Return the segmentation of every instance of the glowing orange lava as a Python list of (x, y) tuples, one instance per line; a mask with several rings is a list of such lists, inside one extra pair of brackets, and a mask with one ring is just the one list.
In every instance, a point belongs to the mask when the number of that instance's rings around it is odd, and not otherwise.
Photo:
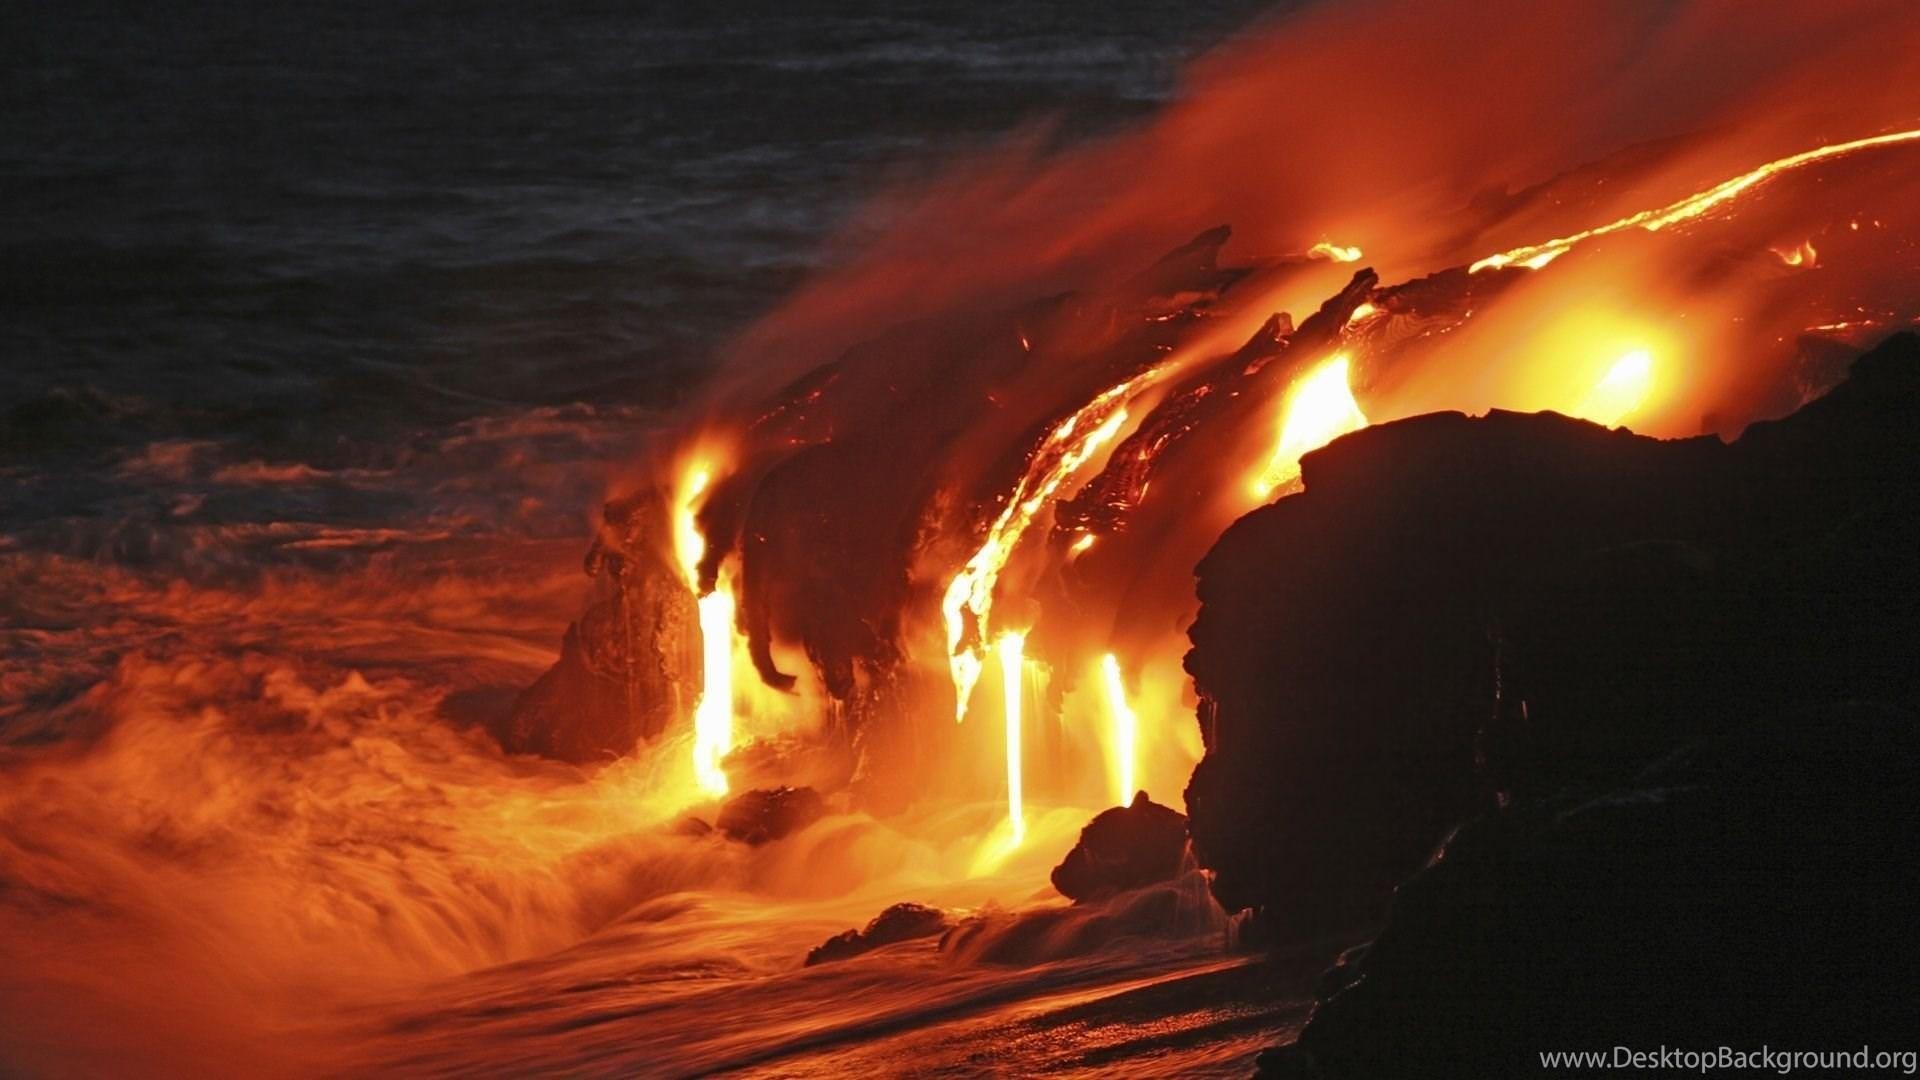
[(1698, 217), (1726, 203), (1764, 181), (1805, 165), (1871, 148), (1920, 140), (1920, 128), (1822, 146), (1764, 164), (1718, 185), (1658, 209), (1645, 210), (1613, 222), (1568, 236), (1486, 257), (1472, 264), (1470, 271), (1517, 265), (1538, 270), (1585, 240), (1636, 227), (1652, 232)]
[(1321, 242), (1314, 245), (1309, 251), (1309, 255), (1341, 263), (1357, 262), (1364, 254), (1358, 246), (1344, 246), (1326, 242)]
[(1296, 381), (1287, 395), (1279, 439), (1266, 467), (1252, 483), (1254, 493), (1263, 501), (1299, 478), (1301, 456), (1367, 424), (1348, 386), (1350, 359), (1344, 354), (1338, 354)]
[(1626, 354), (1613, 364), (1608, 371), (1573, 411), (1573, 415), (1610, 427), (1616, 426), (1643, 404), (1651, 389), (1653, 370), (1652, 356), (1647, 350), (1639, 349)]
[[(692, 760), (695, 779), (703, 792), (714, 797), (725, 795), (730, 788), (721, 763), (733, 744), (732, 640), (735, 612), (735, 599), (725, 585), (719, 585), (697, 600), (703, 672), (702, 692), (694, 711)], [(695, 519), (700, 500), (711, 482), (711, 469), (703, 463), (688, 469), (674, 510), (674, 552), (690, 587), (699, 593), (699, 564), (706, 546)]]
[(983, 667), (984, 643), (988, 639), (994, 590), (1004, 566), (1038, 514), (1052, 501), (1062, 485), (1118, 434), (1128, 418), (1126, 404), (1157, 377), (1161, 369), (1156, 367), (1103, 391), (1088, 404), (1056, 425), (1043, 441), (982, 544), (949, 585), (943, 597), (942, 608), (949, 650), (949, 668), (956, 695), (956, 721), (964, 721), (972, 692)]
[(1793, 247), (1773, 249), (1784, 265), (1797, 268), (1811, 268), (1817, 265), (1818, 253), (1810, 238)]
[(705, 539), (697, 527), (696, 514), (700, 501), (711, 481), (711, 469), (703, 463), (695, 463), (685, 474), (674, 506), (673, 529), (674, 554), (689, 587), (698, 590), (698, 566), (705, 553)]
[(701, 633), (704, 682), (701, 696), (695, 711), (693, 759), (696, 778), (703, 791), (714, 796), (725, 795), (729, 784), (720, 762), (732, 748), (733, 728), (731, 641), (735, 608), (734, 598), (727, 590), (717, 589), (699, 600), (698, 608)]

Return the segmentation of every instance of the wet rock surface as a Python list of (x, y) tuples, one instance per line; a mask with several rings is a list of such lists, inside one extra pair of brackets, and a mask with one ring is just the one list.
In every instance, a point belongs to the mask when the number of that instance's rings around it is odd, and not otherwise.
[(805, 960), (805, 966), (850, 959), (886, 945), (944, 934), (951, 925), (945, 913), (938, 909), (910, 902), (891, 905), (862, 929), (850, 929), (829, 939), (809, 952)]
[(1050, 875), (1054, 889), (1077, 902), (1097, 900), (1147, 885), (1174, 879), (1181, 871), (1187, 845), (1187, 822), (1184, 814), (1152, 801), (1142, 790), (1128, 806), (1111, 808), (1095, 816), (1084, 828), (1077, 843)]
[(827, 809), (824, 799), (811, 787), (784, 787), (751, 790), (724, 803), (714, 827), (731, 840), (756, 846), (777, 840), (800, 830), (823, 817)]
[(1156, 938), (1190, 941), (1212, 935), (1226, 942), (1226, 916), (1210, 898), (1205, 877), (1197, 871), (1188, 872), (1098, 901), (1010, 910), (990, 908), (960, 920), (940, 939), (940, 952), (957, 963), (1027, 966), (1114, 949), (1131, 951)]

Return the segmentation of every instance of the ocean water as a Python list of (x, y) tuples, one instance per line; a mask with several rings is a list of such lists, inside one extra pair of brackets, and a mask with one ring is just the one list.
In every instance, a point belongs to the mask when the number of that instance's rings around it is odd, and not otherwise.
[[(1034, 1070), (1228, 1074), (1300, 1019), (1295, 1005), (1250, 1003), (1271, 973), (1228, 958), (1220, 913), (1188, 885), (1173, 920), (1117, 909), (1022, 921), (1013, 911), (1059, 904), (1039, 883), (1091, 808), (1044, 808), (1019, 859), (980, 867), (997, 806), (960, 807), (904, 822), (844, 810), (788, 842), (754, 850), (680, 834), (658, 793), (684, 746), (588, 771), (502, 754), (478, 728), (548, 664), (586, 596), (580, 562), (600, 503), (642, 445), (700, 385), (730, 337), (885, 224), (873, 202), (1023, 128), (1068, 143), (1122, 127), (1168, 100), (1181, 62), (1259, 13), (1257, 3), (868, 4), (368, 3), (323, 4), (16, 4), (0, 15), (0, 314), (0, 1074), (313, 1073), (681, 1075), (726, 1068), (776, 1075)], [(834, 968), (801, 969), (807, 948), (904, 898), (990, 915), (977, 947), (1018, 961), (975, 964), (918, 941)]]
[[(568, 446), (517, 447), (542, 461), (618, 459), (636, 429), (696, 386), (726, 338), (880, 222), (851, 220), (854, 209), (1024, 125), (1050, 121), (1063, 141), (1108, 130), (1150, 110), (1170, 94), (1180, 63), (1257, 12), (1249, 0), (1177, 5), (1123, 4), (746, 3), (331, 4), (24, 4), (4, 15), (0, 158), (7, 224), (0, 248), (0, 529), (18, 546), (147, 558), (181, 547), (183, 531), (266, 521), (387, 530), (419, 524), (423, 491), (391, 478), (458, 440), (467, 460), (435, 462), (431, 484), (472, 469), (498, 476), (498, 459), (471, 449), (506, 425), (535, 423)], [(599, 488), (586, 471), (561, 493), (542, 481), (466, 508), (456, 531), (578, 532)], [(288, 542), (261, 542), (246, 557), (284, 557)]]

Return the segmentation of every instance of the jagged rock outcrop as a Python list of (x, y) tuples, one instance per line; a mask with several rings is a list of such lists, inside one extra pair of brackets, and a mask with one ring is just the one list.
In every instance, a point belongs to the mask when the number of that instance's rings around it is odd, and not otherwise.
[(902, 902), (890, 906), (868, 923), (864, 930), (850, 929), (831, 938), (809, 951), (804, 962), (806, 966), (849, 959), (889, 944), (935, 936), (945, 933), (951, 925), (945, 913), (938, 909), (910, 902)]
[(621, 758), (689, 713), (702, 688), (696, 600), (681, 575), (667, 564), (654, 540), (665, 535), (654, 500), (638, 498), (607, 504), (599, 536), (586, 557), (586, 571), (596, 582), (595, 598), (580, 619), (567, 628), (559, 661), (523, 692), (494, 734), (509, 752), (538, 754), (580, 764)]
[(729, 839), (752, 845), (758, 845), (777, 840), (800, 830), (825, 816), (828, 809), (824, 800), (813, 788), (780, 786), (776, 788), (751, 790), (728, 800), (722, 807), (714, 827)]
[(1920, 339), (1906, 334), (1859, 359), (1846, 382), (1785, 420), (1756, 425), (1732, 445), (1708, 438), (1663, 442), (1549, 414), (1429, 415), (1351, 434), (1304, 460), (1304, 492), (1242, 518), (1198, 568), (1201, 605), (1187, 665), (1202, 696), (1201, 722), (1208, 751), (1186, 792), (1195, 849), (1227, 908), (1261, 908), (1285, 934), (1375, 919), (1394, 884), (1416, 869), (1451, 827), (1497, 803), (1618, 781), (1681, 743), (1723, 734), (1791, 706), (1863, 699), (1910, 707), (1915, 700), (1920, 534), (1911, 475), (1920, 461)]
[(1187, 821), (1178, 811), (1154, 802), (1141, 790), (1127, 806), (1108, 809), (1095, 816), (1082, 831), (1078, 841), (1050, 876), (1056, 890), (1078, 903), (1095, 900), (1177, 877), (1182, 867), (1187, 845)]

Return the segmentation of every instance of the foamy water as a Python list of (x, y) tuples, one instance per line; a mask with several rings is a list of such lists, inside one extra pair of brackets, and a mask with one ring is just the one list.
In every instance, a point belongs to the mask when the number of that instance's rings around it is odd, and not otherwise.
[[(624, 761), (582, 769), (504, 755), (457, 715), (462, 691), (530, 676), (551, 658), (545, 621), (572, 596), (570, 550), (539, 544), (472, 560), (286, 572), (238, 586), (188, 585), (48, 556), (8, 556), (13, 610), (41, 663), (12, 673), (17, 701), (48, 681), (93, 679), (89, 688), (44, 718), (64, 735), (10, 750), (0, 791), (0, 1030), (8, 1060), (31, 1072), (195, 1072), (231, 1063), (292, 1073), (351, 1071), (692, 1074), (733, 1067), (822, 1076), (853, 1067), (1009, 1067), (1142, 1036), (1136, 1017), (1097, 1037), (981, 1047), (980, 1032), (1037, 1029), (1112, 993), (1230, 962), (1226, 923), (1198, 880), (1107, 907), (1071, 908), (1044, 880), (1094, 808), (1032, 806), (1024, 845), (1009, 850), (999, 802), (927, 807), (883, 821), (845, 806), (796, 835), (758, 848), (679, 830), (682, 814), (713, 812), (692, 800), (684, 735)], [(807, 950), (905, 899), (985, 920), (944, 951), (935, 938), (895, 945), (852, 961), (804, 969)], [(1224, 1020), (1213, 1006), (1155, 1004), (1180, 1019), (1166, 1034), (1180, 1047), (1219, 1040), (1180, 1035)]]

